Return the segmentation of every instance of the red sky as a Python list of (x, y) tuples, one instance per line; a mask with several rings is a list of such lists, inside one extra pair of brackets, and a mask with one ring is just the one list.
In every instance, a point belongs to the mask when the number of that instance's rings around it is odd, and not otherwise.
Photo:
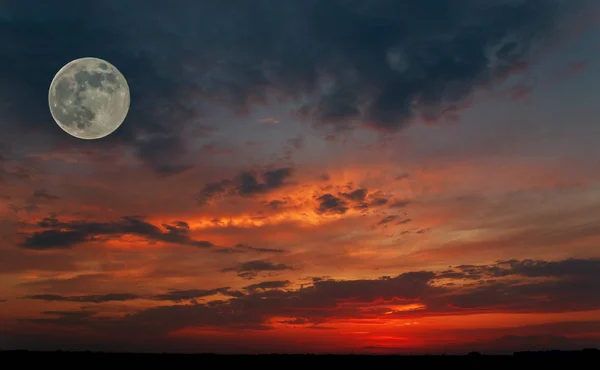
[[(473, 83), (467, 96), (432, 119), (427, 112), (390, 131), (380, 116), (348, 128), (335, 116), (327, 121), (295, 113), (307, 97), (276, 89), (261, 95), (252, 89), (242, 109), (224, 98), (225, 90), (198, 89), (180, 82), (178, 75), (206, 67), (192, 54), (177, 54), (176, 69), (163, 69), (170, 75), (169, 96), (158, 95), (162, 74), (153, 75), (157, 86), (132, 79), (132, 118), (111, 138), (87, 142), (66, 136), (47, 116), (28, 115), (23, 97), (36, 96), (37, 79), (25, 80), (1, 109), (7, 136), (0, 138), (0, 348), (212, 352), (276, 352), (461, 353), (473, 350), (496, 352), (543, 348), (580, 348), (600, 345), (600, 151), (598, 67), (600, 49), (593, 47), (599, 30), (592, 19), (590, 25), (552, 45), (545, 54), (527, 53), (527, 68), (516, 62), (509, 77)], [(174, 52), (152, 36), (148, 45), (135, 38), (140, 53), (161, 48)], [(201, 114), (188, 107), (195, 102), (202, 105)], [(246, 75), (231, 75), (247, 84)]]

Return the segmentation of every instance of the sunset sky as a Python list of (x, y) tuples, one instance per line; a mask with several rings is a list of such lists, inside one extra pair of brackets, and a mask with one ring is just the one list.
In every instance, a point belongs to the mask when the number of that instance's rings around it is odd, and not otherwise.
[[(428, 353), (505, 352), (531, 349), (600, 347), (600, 5), (594, 0), (218, 0), (56, 0), (0, 0), (0, 348), (242, 353), (281, 352)], [(69, 136), (52, 120), (47, 101), (49, 84), (56, 72), (69, 61), (88, 55), (110, 60), (126, 77), (131, 89), (131, 109), (121, 128), (104, 139), (85, 141)]]

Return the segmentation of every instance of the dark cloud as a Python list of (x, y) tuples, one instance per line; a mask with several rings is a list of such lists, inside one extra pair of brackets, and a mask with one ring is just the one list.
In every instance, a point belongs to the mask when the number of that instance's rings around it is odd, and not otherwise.
[(329, 193), (327, 193), (317, 198), (317, 201), (319, 201), (319, 207), (315, 210), (317, 213), (332, 214), (343, 214), (347, 212), (349, 208), (347, 202)]
[(367, 195), (367, 189), (362, 188), (353, 191), (349, 193), (341, 193), (340, 195), (347, 199), (348, 199), (355, 202), (360, 202), (364, 201)]
[[(353, 189), (353, 185), (351, 183), (342, 187), (348, 191), (340, 191), (337, 196), (330, 193), (324, 193), (317, 197), (319, 204), (315, 212), (323, 214), (345, 214), (350, 208), (361, 211), (366, 211), (372, 208), (380, 207), (387, 204), (388, 200), (382, 192), (378, 191), (371, 193), (365, 188)], [(330, 185), (320, 189), (323, 191), (329, 191), (334, 187)]]
[(401, 174), (395, 177), (395, 180), (404, 180), (409, 178), (410, 176), (410, 174), (406, 173), (402, 173), (404, 174)]
[[(437, 278), (448, 279), (464, 279), (474, 281), (478, 284), (473, 289), (454, 295), (452, 302), (453, 307), (475, 309), (487, 309), (505, 307), (516, 311), (539, 312), (550, 310), (561, 310), (592, 309), (600, 305), (600, 296), (594, 292), (600, 292), (600, 259), (570, 259), (550, 262), (546, 261), (524, 260), (501, 261), (492, 265), (464, 265), (439, 273)], [(528, 281), (532, 278), (547, 278), (541, 281)]]
[(240, 297), (245, 296), (243, 292), (233, 290), (228, 287), (222, 288), (208, 289), (172, 290), (162, 294), (146, 296), (128, 293), (113, 293), (98, 295), (89, 295), (71, 296), (52, 294), (40, 294), (23, 296), (21, 299), (26, 299), (48, 301), (73, 302), (76, 303), (94, 303), (119, 302), (143, 299), (147, 299), (161, 301), (170, 301), (175, 302), (192, 301), (196, 299), (208, 297), (220, 294), (227, 297)]
[[(114, 276), (106, 273), (92, 273), (90, 274), (79, 274), (72, 277), (66, 278), (33, 279), (20, 283), (19, 287), (24, 288), (28, 291), (34, 291), (40, 293), (42, 292), (54, 295), (70, 295), (74, 292), (81, 292), (86, 290), (91, 286), (105, 286), (109, 285), (113, 282)], [(47, 255), (45, 254), (34, 254), (28, 253), (33, 256), (40, 255)], [(60, 255), (64, 255), (64, 253), (59, 254)]]
[(326, 280), (332, 280), (330, 276), (323, 276), (319, 277), (310, 277), (307, 279), (313, 282), (313, 283)]
[(274, 210), (275, 210), (279, 209), (286, 204), (287, 204), (287, 201), (283, 200), (274, 200), (267, 202), (264, 204)]
[(187, 300), (193, 300), (198, 298), (202, 298), (220, 294), (231, 297), (239, 297), (244, 295), (243, 293), (236, 291), (231, 290), (227, 288), (222, 288), (206, 290), (200, 290), (196, 289), (188, 290), (176, 290), (163, 294), (156, 295), (151, 298), (155, 300), (168, 301), (179, 302)]
[(391, 204), (390, 205), (391, 208), (403, 208), (407, 206), (410, 202), (409, 201), (405, 201), (399, 200), (401, 201), (396, 201)]
[[(112, 322), (100, 321), (89, 318), (79, 323), (100, 330), (138, 330), (145, 333), (163, 334), (180, 328), (206, 325), (239, 328), (268, 329), (270, 317), (290, 318), (287, 323), (295, 325), (322, 325), (332, 318), (339, 319), (381, 318), (385, 312), (391, 317), (414, 318), (444, 314), (471, 314), (475, 312), (569, 312), (600, 309), (600, 280), (598, 276), (600, 260), (565, 260), (552, 262), (542, 261), (512, 261), (514, 268), (510, 274), (503, 274), (503, 281), (474, 280), (474, 284), (463, 284), (451, 286), (439, 286), (440, 279), (462, 279), (462, 276), (450, 276), (445, 272), (416, 271), (404, 273), (394, 277), (382, 277), (378, 279), (348, 280), (314, 279), (311, 285), (295, 289), (281, 289), (288, 287), (288, 281), (267, 281), (247, 286), (247, 295), (224, 288), (212, 290), (194, 290), (168, 293), (164, 298), (185, 300), (217, 293), (229, 295), (231, 299), (198, 303), (156, 307), (133, 313)], [(286, 269), (286, 265), (276, 265), (261, 261), (250, 261), (227, 271), (273, 271)], [(417, 303), (424, 305), (424, 309), (412, 311), (394, 311), (393, 305)], [(476, 266), (481, 269), (494, 271), (497, 264)], [(528, 271), (544, 269), (542, 275)], [(100, 298), (85, 298), (89, 301), (96, 301)], [(527, 266), (528, 272), (522, 273), (523, 266)], [(544, 275), (543, 281), (536, 278)]]
[(249, 197), (254, 195), (267, 193), (273, 190), (278, 189), (284, 186), (284, 181), (292, 176), (293, 170), (290, 168), (279, 168), (274, 170), (264, 171), (258, 176), (255, 173), (247, 171), (240, 174), (232, 180), (223, 180), (219, 182), (211, 183), (204, 186), (198, 197), (198, 203), (203, 204), (216, 197), (223, 196), (236, 196)]
[(290, 281), (284, 280), (286, 281), (267, 281), (247, 286), (247, 287), (244, 288), (249, 291), (253, 291), (271, 289), (277, 289), (284, 288), (290, 285)]
[[(497, 82), (526, 64), (531, 46), (538, 40), (552, 39), (564, 18), (589, 2), (520, 0), (492, 0), (485, 3), (471, 0), (444, 1), (288, 0), (202, 2), (183, 0), (175, 7), (165, 7), (161, 1), (63, 0), (46, 3), (29, 0), (5, 0), (0, 27), (0, 39), (5, 46), (0, 53), (0, 79), (5, 87), (0, 94), (7, 101), (2, 110), (4, 131), (13, 128), (21, 133), (42, 132), (49, 140), (70, 146), (83, 145), (48, 125), (47, 88), (55, 72), (69, 60), (88, 55), (100, 56), (113, 62), (128, 78), (133, 98), (127, 122), (99, 145), (107, 148), (117, 142), (133, 145), (139, 157), (160, 173), (169, 174), (187, 169), (184, 158), (188, 152), (183, 129), (197, 124), (215, 102), (226, 104), (235, 112), (246, 113), (248, 104), (265, 102), (267, 91), (275, 90), (292, 99), (302, 98), (306, 103), (299, 111), (317, 123), (331, 123), (342, 129), (357, 120), (384, 130), (398, 130), (417, 115), (432, 119), (459, 109), (476, 87)], [(251, 193), (257, 191), (249, 177), (243, 188)]]
[(292, 320), (284, 320), (280, 322), (286, 324), (291, 325), (305, 325), (309, 323), (309, 320), (308, 320), (304, 318), (296, 318)]
[(395, 215), (392, 215), (388, 216), (379, 221), (378, 224), (381, 225), (389, 223), (394, 221), (397, 220), (399, 216)]
[(99, 240), (103, 237), (117, 236), (128, 234), (137, 235), (155, 241), (199, 247), (204, 248), (214, 246), (208, 241), (195, 240), (189, 236), (189, 226), (186, 222), (177, 221), (171, 224), (162, 224), (162, 228), (152, 224), (137, 216), (126, 216), (115, 222), (74, 221), (68, 222), (63, 222), (53, 217), (43, 219), (36, 225), (47, 230), (31, 232), (20, 246), (27, 249), (41, 250), (59, 248), (69, 248), (87, 241)]
[(89, 311), (44, 311), (41, 315), (48, 316), (56, 316), (54, 317), (47, 317), (28, 319), (21, 319), (21, 321), (34, 323), (39, 324), (47, 324), (63, 326), (81, 326), (86, 324), (95, 314), (95, 312)]
[(258, 247), (254, 247), (243, 244), (238, 244), (231, 248), (221, 248), (215, 249), (215, 253), (246, 253), (250, 252), (261, 253), (285, 253), (285, 251), (281, 249), (263, 248)]
[(235, 271), (239, 277), (250, 279), (256, 277), (258, 273), (263, 272), (273, 272), (287, 270), (291, 270), (292, 268), (284, 264), (275, 264), (271, 262), (263, 260), (253, 260), (251, 261), (243, 262), (234, 267), (222, 269), (223, 272), (230, 272)]
[(393, 278), (389, 277), (384, 277), (372, 280), (352, 280), (348, 281), (334, 280), (329, 279), (325, 280), (315, 281), (312, 286), (301, 289), (293, 293), (298, 296), (299, 301), (295, 307), (309, 308), (309, 307), (332, 308), (336, 307), (338, 302), (345, 300), (357, 302), (372, 302), (378, 299), (389, 300), (397, 298), (410, 300), (421, 297), (436, 289), (430, 287), (429, 283), (436, 274), (426, 271), (404, 273)]
[(492, 265), (461, 265), (451, 270), (444, 271), (438, 275), (441, 278), (447, 277), (477, 280), (488, 278), (496, 278), (517, 275), (525, 277), (587, 277), (600, 279), (600, 259), (568, 259), (559, 261), (517, 260), (500, 261)]
[(50, 193), (46, 190), (46, 189), (43, 188), (36, 190), (32, 195), (33, 198), (38, 199), (51, 201), (60, 199), (61, 198), (57, 196)]
[(77, 303), (100, 303), (118, 301), (124, 301), (135, 300), (141, 298), (137, 295), (128, 293), (112, 293), (114, 294), (96, 295), (70, 296), (65, 296), (49, 294), (35, 295), (30, 295), (22, 297), (24, 299), (28, 299), (50, 301), (79, 302)]
[(499, 266), (508, 265), (510, 270), (515, 274), (530, 277), (591, 277), (600, 278), (600, 259), (567, 259), (569, 260), (548, 262), (546, 261), (526, 260), (520, 261), (514, 260), (499, 262)]
[(45, 311), (41, 313), (44, 315), (49, 315), (56, 316), (67, 317), (75, 319), (81, 319), (89, 317), (94, 315), (95, 313), (96, 312), (88, 311)]
[[(388, 199), (379, 191), (370, 194), (367, 188), (361, 188), (346, 192), (339, 192), (339, 198), (329, 194), (325, 194), (319, 199), (324, 208), (323, 210), (319, 209), (319, 212), (324, 213), (345, 213), (345, 208), (349, 208), (351, 207), (357, 210), (367, 210), (367, 209), (380, 207), (388, 203)], [(330, 207), (328, 206), (333, 206), (332, 210), (324, 210)], [(352, 187), (350, 183), (347, 187), (351, 189)], [(339, 204), (339, 206), (335, 206), (335, 204)]]
[[(488, 311), (502, 309), (509, 309), (514, 312), (528, 312), (533, 313), (595, 309), (600, 305), (600, 297), (596, 292), (600, 292), (600, 284), (598, 280), (593, 281), (587, 280), (570, 279), (558, 281), (538, 283), (508, 282), (497, 282), (485, 283), (467, 292), (455, 295), (451, 301), (452, 307), (459, 309), (483, 310)], [(586, 297), (589, 292), (594, 292), (592, 296)]]
[(263, 172), (262, 176), (265, 182), (264, 186), (267, 190), (274, 189), (278, 188), (282, 186), (284, 181), (292, 175), (292, 168), (279, 168), (279, 169)]
[[(203, 325), (216, 325), (228, 327), (271, 328), (265, 323), (269, 316), (300, 317), (314, 325), (320, 324), (327, 318), (332, 316), (341, 317), (360, 316), (360, 312), (353, 307), (348, 311), (338, 309), (338, 302), (372, 302), (378, 299), (388, 300), (401, 297), (408, 300), (422, 297), (430, 288), (427, 284), (435, 274), (426, 272), (412, 272), (393, 278), (384, 278), (376, 280), (337, 281), (327, 280), (316, 282), (313, 285), (295, 290), (282, 291), (277, 289), (259, 290), (239, 298), (235, 298), (225, 302), (217, 302), (213, 304), (176, 306), (153, 308), (128, 316), (121, 325), (143, 326), (150, 322), (158, 323), (152, 329), (164, 332), (186, 326)], [(162, 320), (163, 317), (173, 317), (169, 320)]]
[(88, 235), (86, 233), (79, 231), (46, 230), (38, 232), (30, 234), (20, 246), (27, 249), (40, 250), (62, 248), (70, 248), (75, 245), (82, 243), (88, 239)]
[(388, 199), (385, 198), (375, 197), (370, 200), (369, 205), (371, 207), (379, 207), (384, 205), (387, 204), (388, 200)]

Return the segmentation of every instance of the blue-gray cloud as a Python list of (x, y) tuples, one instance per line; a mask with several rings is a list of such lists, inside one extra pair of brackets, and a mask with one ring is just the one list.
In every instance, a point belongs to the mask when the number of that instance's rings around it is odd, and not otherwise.
[(182, 221), (176, 221), (171, 224), (163, 224), (159, 226), (150, 223), (138, 216), (124, 216), (119, 221), (111, 222), (79, 221), (63, 222), (53, 217), (47, 217), (38, 222), (36, 226), (44, 229), (27, 234), (24, 241), (20, 245), (23, 249), (42, 250), (68, 248), (93, 240), (99, 240), (103, 238), (128, 234), (137, 235), (146, 238), (150, 241), (155, 241), (206, 248), (215, 246), (207, 241), (193, 239), (189, 233), (189, 225)]
[[(181, 128), (198, 124), (198, 119), (208, 113), (206, 102), (220, 101), (236, 112), (244, 112), (249, 102), (263, 102), (268, 91), (277, 91), (291, 98), (303, 98), (300, 113), (319, 124), (333, 124), (339, 128), (348, 128), (359, 121), (389, 132), (400, 129), (416, 116), (435, 118), (458, 107), (478, 85), (494, 83), (526, 64), (531, 45), (537, 40), (551, 37), (562, 19), (588, 2), (519, 0), (393, 1), (339, 0), (179, 1), (175, 7), (158, 0), (62, 0), (50, 2), (6, 0), (0, 18), (2, 48), (0, 52), (0, 78), (3, 88), (0, 94), (6, 102), (0, 106), (3, 126), (42, 133), (63, 145), (82, 145), (48, 125), (47, 88), (55, 72), (68, 61), (83, 56), (98, 56), (111, 61), (127, 76), (132, 90), (133, 103), (127, 123), (100, 145), (110, 145), (116, 141), (131, 143), (139, 156), (160, 173), (175, 173), (188, 167), (178, 160), (187, 153)], [(324, 91), (322, 81), (329, 81)]]

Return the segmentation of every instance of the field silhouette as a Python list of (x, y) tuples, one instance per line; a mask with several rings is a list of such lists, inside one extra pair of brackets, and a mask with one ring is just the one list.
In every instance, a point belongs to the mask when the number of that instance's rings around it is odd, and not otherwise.
[(459, 366), (463, 369), (504, 369), (510, 366), (532, 366), (536, 368), (540, 366), (561, 365), (575, 366), (579, 369), (594, 368), (587, 364), (600, 363), (600, 350), (593, 348), (576, 351), (559, 351), (561, 350), (516, 352), (511, 355), (487, 355), (476, 352), (472, 352), (465, 355), (330, 355), (296, 354), (221, 355), (208, 353), (192, 354), (149, 353), (83, 352), (56, 351), (48, 352), (20, 350), (0, 351), (1, 363), (14, 363), (27, 368), (34, 365), (80, 366), (84, 364), (107, 365), (113, 366), (128, 363), (138, 366), (181, 366), (190, 363), (202, 366), (209, 361), (218, 361), (219, 366), (229, 363), (241, 363), (245, 365), (272, 366), (314, 364), (330, 364), (334, 366), (348, 365), (379, 366), (385, 365), (398, 366), (423, 365)]

